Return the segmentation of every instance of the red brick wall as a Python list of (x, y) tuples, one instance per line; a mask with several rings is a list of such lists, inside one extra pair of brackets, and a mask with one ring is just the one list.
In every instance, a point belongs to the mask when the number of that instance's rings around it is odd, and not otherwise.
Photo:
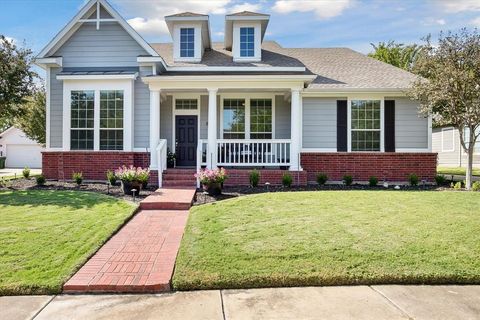
[[(307, 173), (304, 171), (297, 172), (299, 171), (276, 170), (266, 169), (264, 170), (259, 170), (260, 174), (260, 178), (259, 185), (264, 185), (267, 181), (272, 185), (282, 185), (282, 180), (283, 174), (288, 173), (292, 176), (293, 180), (293, 185), (307, 185)], [(250, 184), (249, 179), (249, 175), (252, 170), (248, 169), (226, 169), (229, 177), (225, 182), (225, 186), (247, 186)]]
[[(73, 172), (82, 172), (85, 180), (106, 180), (106, 172), (109, 170), (114, 170), (123, 165), (129, 166), (132, 165), (136, 167), (149, 167), (149, 152), (131, 152), (109, 151), (93, 152), (76, 151), (72, 152), (42, 152), (42, 171), (47, 179), (66, 180), (71, 180)], [(156, 185), (158, 182), (158, 172), (152, 171), (151, 173), (150, 182)]]
[(322, 172), (328, 175), (329, 180), (340, 181), (344, 175), (352, 175), (355, 181), (368, 181), (369, 177), (375, 176), (381, 181), (385, 180), (390, 181), (402, 182), (407, 180), (408, 175), (412, 173), (417, 174), (420, 180), (424, 179), (432, 183), (436, 174), (437, 158), (437, 153), (353, 153), (340, 152), (336, 153), (301, 153), (301, 165), (308, 173), (308, 181), (315, 181), (317, 173)]

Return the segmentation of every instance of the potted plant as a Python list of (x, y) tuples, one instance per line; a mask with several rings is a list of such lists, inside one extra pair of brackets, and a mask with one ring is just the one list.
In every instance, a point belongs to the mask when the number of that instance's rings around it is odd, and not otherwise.
[(125, 194), (132, 194), (132, 189), (136, 189), (138, 194), (143, 186), (144, 182), (148, 180), (150, 173), (149, 169), (143, 169), (140, 167), (129, 166), (131, 167), (124, 166), (119, 168), (115, 171), (115, 175), (121, 182), (122, 189)]
[(226, 170), (224, 168), (218, 169), (219, 168), (211, 170), (207, 169), (201, 170), (194, 176), (199, 179), (204, 189), (211, 195), (217, 195), (221, 194), (222, 190), (223, 183), (228, 177)]
[(170, 151), (171, 150), (167, 148), (167, 168), (174, 168), (175, 166), (176, 154)]

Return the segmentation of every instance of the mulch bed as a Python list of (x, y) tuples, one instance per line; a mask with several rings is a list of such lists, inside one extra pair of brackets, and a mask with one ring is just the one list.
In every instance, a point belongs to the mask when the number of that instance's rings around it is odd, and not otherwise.
[[(5, 187), (0, 185), (0, 190), (51, 190), (74, 191), (87, 191), (100, 193), (129, 201), (133, 201), (133, 195), (124, 195), (119, 182), (114, 186), (109, 186), (105, 181), (104, 183), (98, 182), (87, 182), (83, 183), (79, 186), (72, 182), (64, 181), (48, 181), (42, 186), (37, 186), (35, 178), (26, 179), (22, 178), (10, 180)], [(136, 202), (140, 201), (155, 192), (156, 187), (147, 187), (147, 188), (136, 194), (135, 201)]]

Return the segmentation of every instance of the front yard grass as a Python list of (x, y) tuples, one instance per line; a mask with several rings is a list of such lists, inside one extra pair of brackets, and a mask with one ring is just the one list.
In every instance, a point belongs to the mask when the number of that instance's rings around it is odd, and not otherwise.
[(107, 196), (88, 192), (72, 191), (51, 191), (34, 190), (30, 191), (0, 191), (0, 295), (27, 294), (51, 294), (60, 292), (63, 284), (105, 241), (116, 230), (131, 216), (135, 208), (133, 204)]
[[(461, 175), (465, 176), (466, 174), (466, 168), (458, 167), (438, 167), (437, 170), (437, 174), (450, 175)], [(480, 169), (476, 169), (474, 168), (472, 173), (473, 173), (474, 176), (480, 176)]]
[(191, 212), (176, 264), (173, 285), (176, 290), (290, 286), (363, 284), (480, 283), (480, 193), (443, 191), (324, 191), (320, 192), (270, 193), (247, 196), (194, 207)]

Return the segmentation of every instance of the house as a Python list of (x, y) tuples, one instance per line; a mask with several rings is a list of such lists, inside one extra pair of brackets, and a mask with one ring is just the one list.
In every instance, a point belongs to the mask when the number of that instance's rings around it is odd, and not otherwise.
[[(459, 130), (451, 126), (445, 126), (433, 128), (432, 139), (432, 151), (438, 153), (438, 165), (448, 167), (467, 167), (468, 156), (461, 146)], [(473, 167), (480, 168), (480, 141), (477, 141), (475, 147), (473, 162)], [(466, 128), (465, 133), (468, 138), (468, 128)]]
[(25, 133), (20, 129), (15, 127), (11, 127), (0, 134), (0, 157), (6, 157), (6, 168), (22, 168), (26, 167), (33, 168), (41, 168), (42, 164), (42, 156), (43, 146), (35, 141), (27, 137)]
[[(264, 41), (270, 15), (251, 12), (241, 12), (225, 16), (224, 42), (212, 42), (209, 16), (188, 12), (167, 16), (165, 20), (172, 37), (172, 43), (148, 43), (104, 0), (90, 0), (80, 11), (39, 54), (35, 62), (47, 72), (47, 149), (43, 154), (43, 173), (50, 179), (70, 179), (72, 171), (82, 171), (86, 179), (104, 180), (106, 171), (124, 164), (150, 168), (155, 184), (193, 184), (192, 172), (201, 167), (215, 168), (220, 166), (230, 168), (229, 184), (246, 184), (251, 167), (261, 170), (261, 182), (280, 183), (281, 176), (288, 170), (300, 185), (314, 180), (318, 172), (326, 173), (331, 180), (341, 180), (347, 173), (359, 181), (374, 176), (386, 181), (405, 181), (408, 174), (415, 173), (422, 179), (433, 181), (436, 170), (436, 155), (431, 148), (431, 118), (418, 115), (417, 103), (404, 96), (415, 75), (346, 48), (285, 48), (273, 41)], [(175, 152), (177, 170), (165, 170), (167, 150)]]

